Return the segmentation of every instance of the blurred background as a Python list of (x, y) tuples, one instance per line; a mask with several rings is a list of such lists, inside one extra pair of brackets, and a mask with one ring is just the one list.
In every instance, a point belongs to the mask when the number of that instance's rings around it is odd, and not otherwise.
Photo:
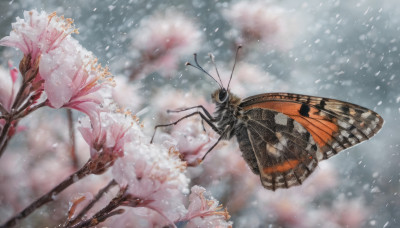
[[(176, 119), (178, 115), (167, 115), (165, 110), (201, 104), (213, 112), (210, 95), (218, 87), (210, 78), (193, 68), (184, 66), (186, 61), (193, 62), (193, 53), (197, 53), (200, 64), (214, 76), (215, 72), (207, 54), (213, 53), (224, 85), (228, 82), (237, 45), (242, 45), (231, 86), (232, 92), (242, 97), (269, 92), (287, 92), (334, 98), (370, 108), (383, 116), (385, 123), (381, 132), (370, 140), (343, 152), (327, 161), (323, 161), (312, 176), (301, 186), (274, 192), (263, 189), (257, 176), (253, 175), (242, 159), (235, 139), (224, 143), (210, 154), (201, 165), (188, 168), (187, 173), (193, 184), (202, 185), (227, 208), (236, 227), (400, 227), (400, 135), (398, 131), (400, 124), (400, 5), (397, 0), (323, 0), (296, 1), (292, 0), (268, 1), (135, 0), (123, 1), (119, 0), (87, 1), (12, 0), (0, 2), (0, 37), (7, 36), (16, 17), (23, 17), (23, 11), (32, 9), (43, 10), (74, 19), (80, 34), (73, 35), (87, 49), (93, 52), (103, 65), (108, 65), (118, 84), (113, 98), (123, 107), (131, 110), (138, 115), (150, 136), (155, 125)], [(67, 125), (65, 115), (46, 109), (27, 118), (24, 123), (25, 129), (12, 140), (10, 146), (0, 161), (0, 217), (9, 217), (68, 175), (73, 170), (64, 147), (68, 142), (68, 134), (49, 122)], [(70, 195), (81, 190), (78, 186), (63, 193), (66, 200), (51, 204), (25, 221), (27, 227), (62, 223), (67, 209)], [(193, 118), (172, 129), (165, 129), (182, 144), (180, 150), (195, 151), (208, 140), (199, 136), (202, 123)], [(18, 51), (0, 46), (0, 65), (6, 70), (9, 59), (17, 66), (22, 56)], [(89, 155), (82, 139), (77, 140), (82, 144), (79, 159), (83, 163)], [(81, 188), (98, 189), (95, 184)]]

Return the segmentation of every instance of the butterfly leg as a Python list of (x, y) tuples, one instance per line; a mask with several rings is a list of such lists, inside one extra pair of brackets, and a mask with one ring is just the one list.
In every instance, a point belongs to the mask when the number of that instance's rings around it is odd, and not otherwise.
[(201, 161), (205, 161), (204, 160), (208, 153), (212, 151), (219, 142), (224, 138), (227, 133), (231, 128), (232, 127), (228, 125), (220, 136), (215, 144), (206, 152)]
[(214, 122), (215, 120), (212, 116), (207, 110), (207, 109), (204, 108), (204, 106), (200, 105), (191, 107), (185, 108), (183, 108), (175, 110), (167, 110), (167, 113), (177, 113), (193, 109), (200, 108), (202, 109), (205, 114), (208, 118), (210, 120)]
[(202, 113), (199, 111), (197, 111), (182, 117), (176, 121), (172, 123), (159, 125), (156, 125), (154, 131), (153, 135), (151, 139), (150, 143), (152, 143), (156, 132), (157, 128), (161, 127), (165, 127), (173, 125), (175, 125), (181, 121), (189, 117), (196, 115), (200, 115), (200, 116), (213, 130), (219, 134), (221, 134), (221, 133), (218, 129), (216, 125)]
[[(204, 113), (208, 118), (210, 121), (214, 122), (215, 120), (212, 116), (202, 105), (198, 105), (198, 106), (189, 107), (187, 108), (183, 108), (175, 110), (167, 110), (167, 113), (177, 113), (193, 109), (200, 108), (202, 109)], [(204, 132), (206, 132), (206, 130), (204, 126), (204, 122), (202, 118), (201, 122), (203, 129)]]
[(204, 132), (206, 132), (206, 129), (205, 128), (203, 119), (202, 118), (201, 123), (202, 127)]

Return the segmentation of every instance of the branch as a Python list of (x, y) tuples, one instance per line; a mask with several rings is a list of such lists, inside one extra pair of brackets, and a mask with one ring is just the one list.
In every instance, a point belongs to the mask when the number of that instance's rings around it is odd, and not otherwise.
[(7, 141), (7, 136), (10, 128), (11, 126), (11, 121), (10, 119), (6, 119), (6, 122), (2, 129), (0, 137), (0, 157), (1, 157), (7, 145), (8, 139)]
[(130, 196), (125, 194), (127, 190), (127, 187), (123, 188), (121, 188), (117, 196), (112, 199), (108, 205), (94, 215), (89, 219), (72, 226), (66, 226), (69, 228), (74, 228), (91, 227), (96, 225), (104, 221), (108, 218), (114, 215), (123, 213), (124, 211), (123, 209), (115, 210), (117, 208), (125, 201), (129, 199)]
[(31, 108), (26, 110), (24, 109), (19, 110), (19, 111), (14, 114), (14, 119), (19, 119), (24, 117), (30, 114), (40, 108), (46, 106), (46, 104), (47, 100), (45, 101), (44, 101)]
[(26, 217), (32, 213), (34, 211), (43, 205), (54, 200), (58, 194), (74, 183), (88, 175), (91, 174), (91, 170), (89, 168), (91, 162), (90, 158), (89, 161), (79, 170), (73, 174), (71, 175), (50, 191), (32, 203), (18, 214), (11, 218), (4, 224), (0, 227), (3, 228), (7, 227), (11, 227), (17, 224), (18, 221)]
[[(19, 89), (16, 97), (13, 104), (12, 109), (16, 109), (21, 105), (24, 100), (26, 100), (29, 94), (29, 90), (27, 95), (26, 93), (25, 95), (25, 91), (30, 85), (31, 87), (31, 83), (35, 78), (38, 72), (38, 68), (31, 68), (25, 73), (27, 74), (23, 74), (24, 81)], [(30, 76), (25, 81), (26, 75)]]
[(82, 209), (80, 213), (72, 220), (68, 221), (68, 223), (63, 227), (67, 227), (75, 224), (86, 214), (105, 193), (109, 191), (109, 189), (118, 184), (117, 183), (113, 178), (113, 180), (109, 182), (109, 184), (102, 189), (101, 188), (95, 197), (86, 207)]
[(124, 213), (126, 211), (123, 209), (119, 209), (112, 211), (108, 213), (100, 215), (98, 217), (87, 220), (76, 225), (71, 227), (72, 228), (77, 228), (90, 227), (95, 226), (103, 222), (110, 217), (116, 215)]

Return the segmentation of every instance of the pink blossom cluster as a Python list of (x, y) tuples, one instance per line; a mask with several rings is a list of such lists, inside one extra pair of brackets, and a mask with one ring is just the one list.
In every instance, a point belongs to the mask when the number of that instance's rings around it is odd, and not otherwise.
[(101, 173), (107, 170), (108, 167), (111, 167), (116, 159), (125, 155), (125, 149), (126, 145), (135, 140), (136, 137), (139, 137), (141, 131), (136, 119), (128, 113), (124, 114), (123, 113), (101, 112), (96, 114), (98, 115), (88, 117), (81, 119), (79, 129), (84, 139), (90, 147), (90, 154), (95, 163), (95, 167), (93, 167), (96, 173)]
[(238, 1), (225, 10), (223, 12), (224, 17), (228, 20), (237, 31), (239, 39), (235, 42), (247, 45), (260, 41), (268, 46), (286, 47), (290, 44), (294, 26), (289, 26), (290, 23), (294, 23), (294, 21), (288, 21), (288, 17), (286, 17), (284, 8), (279, 7), (271, 3), (264, 1)]
[[(122, 214), (126, 209), (113, 209), (121, 207), (131, 207), (135, 215), (145, 217), (164, 225), (173, 225), (182, 222), (193, 224), (218, 224), (225, 228), (231, 226), (228, 213), (213, 199), (208, 200), (202, 195), (205, 190), (194, 187), (187, 210), (184, 202), (187, 197), (189, 180), (186, 174), (186, 161), (181, 160), (181, 155), (176, 149), (176, 145), (167, 147), (149, 143), (149, 139), (143, 132), (142, 125), (136, 117), (129, 112), (111, 109), (117, 107), (111, 100), (110, 85), (114, 84), (107, 68), (102, 68), (92, 54), (81, 46), (70, 34), (78, 32), (73, 26), (72, 20), (59, 17), (54, 13), (50, 14), (34, 11), (24, 12), (24, 19), (18, 18), (10, 35), (0, 41), (1, 45), (17, 47), (25, 54), (19, 66), (22, 77), (22, 89), (25, 99), (32, 97), (34, 103), (41, 100), (50, 107), (58, 109), (62, 107), (75, 109), (88, 115), (79, 120), (78, 128), (84, 140), (89, 146), (90, 158), (84, 166), (22, 211), (22, 218), (38, 207), (50, 201), (57, 200), (59, 193), (70, 185), (81, 180), (91, 174), (104, 175), (114, 179), (120, 189), (119, 193), (102, 209), (98, 207), (85, 217), (90, 219), (86, 221), (78, 213), (89, 209), (90, 201), (96, 203), (97, 199), (90, 191), (72, 200), (66, 226), (85, 226), (86, 222), (94, 225), (107, 219), (99, 219), (95, 216), (111, 216), (104, 212)], [(2, 107), (13, 117), (14, 113), (12, 109), (18, 87), (16, 70), (10, 67), (10, 74), (2, 74), (5, 79), (0, 91)], [(170, 37), (165, 48), (167, 52), (161, 55), (180, 55), (184, 48), (180, 45), (182, 41), (175, 37)], [(167, 26), (167, 30), (185, 27), (182, 18)], [(17, 216), (5, 222), (5, 226), (14, 226), (21, 217)], [(65, 144), (56, 148), (61, 151), (67, 151), (74, 148)], [(47, 149), (48, 145), (44, 142), (43, 149), (53, 151), (52, 145)], [(106, 171), (112, 166), (112, 174)], [(30, 88), (26, 93), (25, 88)], [(91, 221), (89, 215), (93, 216)]]
[(186, 168), (186, 164), (179, 159), (177, 152), (146, 142), (141, 141), (149, 138), (144, 138), (141, 140), (139, 139), (127, 147), (127, 154), (122, 158), (117, 160), (113, 168), (113, 175), (118, 184), (122, 187), (128, 187), (127, 192), (134, 200), (133, 202), (127, 201), (123, 206), (128, 206), (148, 208), (158, 212), (160, 216), (166, 219), (166, 224), (172, 224), (185, 214), (186, 210), (183, 203), (183, 193), (188, 193), (188, 186), (189, 180), (183, 172)]
[(184, 220), (189, 221), (187, 227), (232, 227), (232, 222), (227, 221), (230, 217), (228, 213), (226, 207), (225, 209), (220, 205), (218, 201), (213, 198), (210, 194), (206, 192), (205, 188), (196, 185), (191, 188), (191, 193), (189, 197), (190, 205), (189, 203), (188, 212), (183, 219)]
[(202, 36), (200, 32), (196, 27), (193, 21), (181, 13), (174, 10), (168, 10), (165, 12), (159, 12), (142, 20), (140, 24), (140, 27), (132, 32), (133, 40), (133, 47), (139, 52), (140, 56), (139, 62), (141, 67), (140, 72), (136, 72), (136, 68), (132, 73), (131, 78), (132, 79), (138, 76), (137, 74), (144, 75), (156, 71), (164, 76), (171, 76), (176, 70), (178, 66), (178, 63), (182, 56), (189, 55), (195, 52), (198, 48), (202, 39)]
[[(180, 153), (174, 149), (176, 147), (167, 147), (155, 144), (149, 144), (149, 138), (142, 133), (138, 132), (135, 135), (135, 140), (125, 144), (125, 156), (118, 159), (113, 166), (113, 177), (121, 188), (128, 188), (124, 194), (129, 195), (128, 199), (121, 205), (136, 208), (132, 212), (139, 215), (146, 211), (145, 209), (154, 211), (157, 214), (146, 212), (146, 213), (154, 222), (166, 225), (184, 221), (196, 224), (206, 223), (213, 224), (224, 224), (220, 227), (228, 227), (231, 223), (226, 221), (229, 217), (227, 211), (222, 212), (218, 201), (211, 199), (211, 201), (206, 201), (202, 194), (205, 190), (197, 190), (201, 187), (192, 187), (192, 192), (189, 198), (190, 202), (187, 210), (185, 206), (185, 194), (189, 193), (188, 187), (189, 179), (185, 174), (187, 162), (181, 160)], [(127, 220), (126, 223), (131, 223), (131, 220)]]
[[(99, 108), (96, 108), (104, 101), (105, 91), (113, 83), (107, 68), (102, 68), (93, 54), (81, 46), (78, 41), (72, 38), (71, 34), (79, 32), (74, 28), (72, 19), (67, 19), (58, 16), (54, 13), (48, 15), (45, 11), (39, 12), (33, 10), (24, 12), (24, 19), (18, 18), (16, 22), (11, 25), (13, 29), (9, 36), (5, 37), (0, 40), (0, 45), (6, 46), (15, 47), (22, 51), (24, 55), (23, 61), (21, 61), (20, 70), (24, 78), (23, 82), (32, 81), (31, 86), (31, 93), (36, 92), (36, 96), (41, 96), (38, 92), (44, 90), (48, 102), (46, 104), (51, 107), (56, 108), (66, 107), (78, 110), (88, 114)], [(31, 69), (35, 69), (37, 72), (29, 78), (25, 75)]]

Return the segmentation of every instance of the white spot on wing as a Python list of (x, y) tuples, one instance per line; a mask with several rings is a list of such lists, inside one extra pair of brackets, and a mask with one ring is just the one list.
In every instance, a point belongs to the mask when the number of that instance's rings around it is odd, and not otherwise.
[(369, 117), (371, 114), (371, 113), (372, 112), (368, 111), (363, 113), (362, 112), (361, 117), (365, 119)]
[(348, 123), (344, 121), (340, 121), (339, 119), (338, 124), (339, 126), (346, 129), (350, 127), (351, 125)]
[(280, 132), (276, 132), (275, 134), (279, 141), (283, 146), (287, 146), (287, 141), (288, 141), (286, 137), (281, 134)]
[(294, 121), (294, 128), (297, 132), (302, 133), (304, 133), (308, 131), (300, 124), (296, 121)]
[(275, 144), (275, 146), (268, 143), (266, 145), (266, 149), (268, 153), (274, 155), (275, 157), (279, 157), (280, 155), (279, 150), (278, 152), (279, 147), (278, 150)]
[(343, 130), (341, 131), (341, 135), (342, 135), (346, 138), (348, 138), (350, 135), (347, 131)]
[(275, 115), (275, 123), (281, 125), (285, 126), (287, 125), (288, 117), (285, 115), (281, 113), (279, 113)]

